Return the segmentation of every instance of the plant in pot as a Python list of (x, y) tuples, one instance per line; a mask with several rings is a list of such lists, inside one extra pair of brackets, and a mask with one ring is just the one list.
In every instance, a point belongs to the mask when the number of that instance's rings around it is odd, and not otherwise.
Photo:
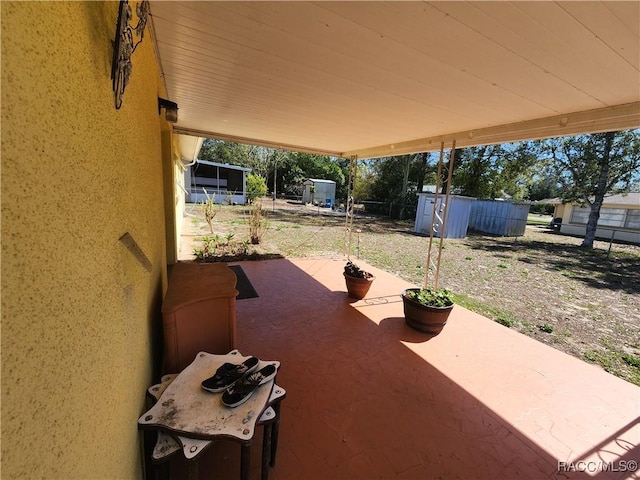
[(422, 288), (412, 288), (404, 290), (402, 295), (405, 319), (406, 323), (411, 327), (418, 330), (435, 335), (439, 334), (445, 326), (449, 315), (454, 305), (452, 293), (447, 288), (437, 288), (426, 287)]
[(349, 260), (345, 266), (343, 274), (345, 278), (349, 298), (361, 299), (365, 297), (375, 277), (370, 273), (363, 270)]

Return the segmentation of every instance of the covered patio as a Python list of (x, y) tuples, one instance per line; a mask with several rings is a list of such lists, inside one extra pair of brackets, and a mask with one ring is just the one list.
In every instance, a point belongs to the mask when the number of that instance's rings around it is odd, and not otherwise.
[[(213, 2), (201, 3), (153, 2), (151, 11), (163, 77), (172, 100), (185, 107), (172, 131), (180, 138), (183, 157), (195, 158), (184, 139), (205, 137), (347, 158), (360, 159), (635, 127), (640, 124), (637, 4), (618, 2), (313, 2), (277, 3)], [(238, 348), (243, 353), (282, 361), (278, 382), (289, 392), (283, 404), (278, 460), (271, 479), (393, 478), (627, 478), (631, 473), (617, 470), (620, 463), (640, 457), (640, 393), (635, 386), (456, 305), (444, 332), (432, 339), (405, 326), (400, 293), (410, 285), (395, 276), (366, 265), (377, 277), (365, 301), (351, 302), (346, 295), (342, 271), (344, 259), (320, 258), (313, 260), (285, 259), (241, 264), (260, 296), (237, 301)], [(217, 444), (200, 463), (200, 478), (236, 478), (239, 470), (237, 445)], [(259, 444), (254, 446), (252, 478), (259, 478)], [(184, 474), (180, 459), (171, 468)]]
[[(183, 212), (183, 168), (198, 157), (197, 138), (209, 137), (359, 160), (457, 147), (640, 127), (640, 3), (631, 2), (131, 2), (2, 2), (2, 478), (144, 479), (142, 436), (135, 423), (145, 408), (145, 389), (160, 378), (162, 358), (162, 300), (168, 285), (167, 268), (176, 262)], [(540, 478), (557, 476), (557, 462), (602, 457), (606, 460), (638, 460), (639, 388), (457, 307), (442, 335), (429, 340), (404, 326), (398, 295), (405, 283), (381, 271), (367, 302), (349, 303), (344, 293), (341, 259), (281, 260), (242, 265), (260, 296), (237, 302), (239, 348), (243, 352), (281, 360), (279, 381), (289, 394), (283, 403), (278, 462), (270, 478)], [(238, 445), (215, 445), (200, 466), (200, 478), (237, 478)], [(598, 478), (631, 476), (611, 470), (576, 474)], [(178, 119), (160, 110), (167, 100), (179, 107)], [(117, 38), (137, 41), (120, 51), (113, 51)]]
[[(357, 302), (347, 297), (342, 272), (344, 261), (339, 258), (240, 262), (260, 297), (237, 301), (238, 349), (243, 353), (282, 361), (277, 383), (287, 389), (287, 397), (282, 403), (280, 439), (276, 466), (269, 471), (271, 479), (404, 478), (490, 479), (501, 478), (637, 478), (632, 471), (620, 471), (620, 465), (639, 459), (639, 393), (636, 386), (456, 305), (442, 334), (432, 338), (408, 327), (404, 322), (399, 292), (412, 285), (386, 272), (366, 265), (377, 277), (365, 299)], [(199, 462), (199, 478), (237, 478), (239, 470), (239, 447), (229, 441), (213, 445)], [(252, 448), (252, 478), (260, 478), (260, 432)], [(171, 466), (172, 478), (181, 478), (187, 468), (186, 461), (177, 458)]]

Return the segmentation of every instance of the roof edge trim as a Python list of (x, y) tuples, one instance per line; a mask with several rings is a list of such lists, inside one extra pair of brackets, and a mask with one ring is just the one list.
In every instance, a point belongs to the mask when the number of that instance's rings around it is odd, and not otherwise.
[(174, 134), (179, 134), (209, 138), (243, 144), (253, 145), (305, 153), (323, 155), (335, 157), (342, 157), (343, 155), (339, 152), (319, 149), (294, 145), (259, 139), (248, 138), (189, 128), (177, 126), (174, 125), (173, 130)]

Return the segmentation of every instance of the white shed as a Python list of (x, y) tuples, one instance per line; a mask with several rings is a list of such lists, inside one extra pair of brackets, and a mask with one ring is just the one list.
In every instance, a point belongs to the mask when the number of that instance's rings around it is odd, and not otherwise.
[[(471, 207), (476, 198), (457, 195), (450, 195), (445, 228), (444, 238), (462, 238), (466, 237)], [(434, 203), (435, 195), (430, 193), (422, 193), (417, 195), (419, 198), (414, 230), (418, 233), (429, 234), (431, 229)], [(439, 194), (437, 202), (437, 214), (443, 217), (445, 205), (445, 194)], [(438, 237), (441, 236), (437, 231), (434, 235)]]
[(335, 204), (335, 199), (336, 183), (335, 181), (320, 179), (308, 179), (303, 183), (304, 187), (303, 195), (302, 199), (303, 203), (309, 203), (318, 204), (322, 206), (331, 207)]

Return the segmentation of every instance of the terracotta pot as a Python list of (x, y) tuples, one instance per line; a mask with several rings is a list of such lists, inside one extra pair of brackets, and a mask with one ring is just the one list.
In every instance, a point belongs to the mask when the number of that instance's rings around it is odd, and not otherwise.
[(449, 315), (454, 305), (444, 307), (426, 306), (412, 300), (407, 297), (407, 292), (413, 290), (420, 290), (418, 289), (408, 289), (402, 292), (405, 320), (408, 326), (423, 332), (435, 335), (439, 334), (446, 324)]
[(361, 299), (365, 297), (375, 277), (365, 278), (359, 278), (350, 276), (343, 272), (345, 279), (349, 297), (357, 299)]

